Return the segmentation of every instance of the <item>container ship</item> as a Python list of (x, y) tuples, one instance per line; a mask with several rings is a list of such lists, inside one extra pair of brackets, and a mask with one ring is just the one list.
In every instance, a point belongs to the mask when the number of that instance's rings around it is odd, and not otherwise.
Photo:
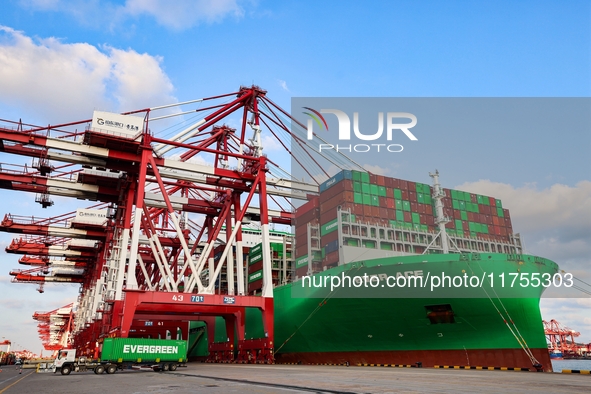
[[(321, 283), (326, 276), (352, 275), (384, 278), (410, 275), (489, 276), (496, 278), (513, 273), (552, 275), (558, 272), (557, 264), (544, 258), (523, 254), (520, 236), (513, 231), (509, 212), (499, 199), (440, 187), (437, 173), (433, 174), (433, 186), (364, 172), (344, 170), (321, 184), (320, 193), (295, 210), (295, 237), (283, 236), (283, 242), (276, 240), (272, 243), (275, 314), (275, 358), (278, 363), (333, 364), (396, 364), (400, 365), (535, 368), (552, 371), (538, 302), (545, 287), (497, 289), (437, 293), (428, 288), (380, 288), (377, 293), (333, 290), (321, 286), (302, 293), (302, 278), (306, 276)], [(250, 248), (247, 278), (249, 294), (256, 294), (262, 287), (262, 260), (259, 246)], [(203, 323), (192, 322), (190, 342), (193, 355), (204, 355), (207, 350)], [(247, 312), (246, 337), (264, 336), (257, 310)], [(217, 324), (215, 341), (226, 341), (223, 324)]]

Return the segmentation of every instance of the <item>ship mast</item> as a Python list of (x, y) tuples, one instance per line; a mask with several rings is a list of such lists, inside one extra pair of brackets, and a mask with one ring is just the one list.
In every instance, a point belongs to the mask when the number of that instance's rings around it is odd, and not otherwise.
[(449, 253), (449, 247), (447, 234), (445, 228), (445, 224), (451, 220), (448, 217), (444, 216), (442, 199), (446, 196), (440, 186), (439, 179), (439, 174), (437, 169), (434, 174), (429, 172), (429, 176), (433, 178), (433, 196), (432, 196), (435, 200), (435, 204), (436, 214), (435, 223), (438, 225), (441, 237), (442, 247), (444, 255)]

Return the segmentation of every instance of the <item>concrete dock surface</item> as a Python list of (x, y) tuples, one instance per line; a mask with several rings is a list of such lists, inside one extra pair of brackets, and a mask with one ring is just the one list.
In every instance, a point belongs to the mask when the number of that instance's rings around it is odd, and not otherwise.
[(14, 366), (3, 368), (0, 374), (0, 394), (27, 393), (58, 393), (62, 394), (99, 393), (221, 393), (311, 393), (520, 393), (591, 393), (591, 375), (582, 375), (507, 371), (445, 370), (425, 368), (352, 367), (336, 366), (214, 364), (190, 363), (188, 367), (172, 372), (120, 371), (112, 375), (97, 375), (92, 372), (76, 373), (66, 376), (50, 373), (37, 373), (33, 370), (22, 370), (21, 374)]

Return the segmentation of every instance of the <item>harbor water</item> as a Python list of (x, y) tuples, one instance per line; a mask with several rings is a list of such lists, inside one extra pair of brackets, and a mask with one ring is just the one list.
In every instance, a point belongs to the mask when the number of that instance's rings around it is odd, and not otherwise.
[(564, 369), (577, 370), (591, 370), (591, 360), (552, 360), (552, 365), (554, 372), (560, 372)]

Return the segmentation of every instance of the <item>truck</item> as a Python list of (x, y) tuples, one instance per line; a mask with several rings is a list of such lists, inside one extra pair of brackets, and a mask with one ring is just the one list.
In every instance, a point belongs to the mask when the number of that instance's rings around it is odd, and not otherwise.
[(54, 361), (54, 373), (59, 372), (63, 375), (68, 375), (73, 371), (77, 372), (92, 371), (96, 374), (112, 374), (119, 370), (134, 368), (149, 368), (155, 371), (174, 371), (180, 366), (186, 366), (187, 356), (187, 342), (183, 340), (172, 340), (137, 338), (105, 338), (99, 348), (99, 359), (88, 358), (84, 356), (76, 357), (76, 349), (60, 349)]

